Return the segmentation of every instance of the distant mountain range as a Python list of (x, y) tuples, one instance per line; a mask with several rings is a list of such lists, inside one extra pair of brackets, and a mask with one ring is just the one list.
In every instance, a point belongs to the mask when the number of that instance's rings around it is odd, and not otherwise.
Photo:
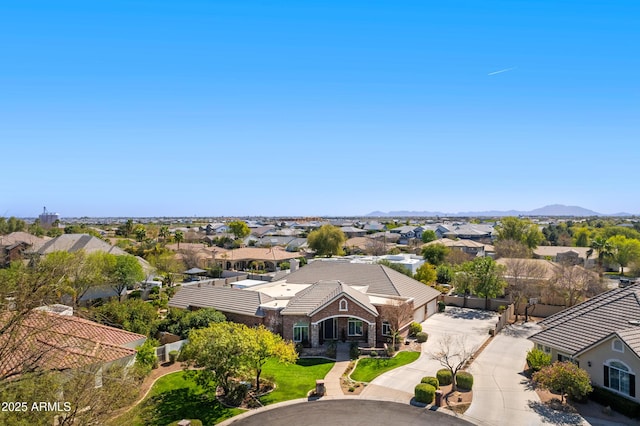
[(555, 204), (528, 211), (508, 210), (510, 211), (489, 211), (473, 212), (475, 211), (453, 213), (449, 212), (425, 211), (393, 211), (387, 212), (375, 211), (366, 215), (370, 217), (434, 217), (438, 216), (443, 217), (480, 217), (525, 216), (573, 216), (578, 217), (601, 216), (633, 216), (633, 214), (627, 213), (603, 214), (578, 206), (570, 206)]

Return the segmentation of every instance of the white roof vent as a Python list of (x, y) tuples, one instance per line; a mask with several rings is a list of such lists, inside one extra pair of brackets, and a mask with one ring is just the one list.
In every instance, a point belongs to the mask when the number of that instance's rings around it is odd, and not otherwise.
[(631, 325), (640, 326), (640, 320), (630, 320), (627, 322)]

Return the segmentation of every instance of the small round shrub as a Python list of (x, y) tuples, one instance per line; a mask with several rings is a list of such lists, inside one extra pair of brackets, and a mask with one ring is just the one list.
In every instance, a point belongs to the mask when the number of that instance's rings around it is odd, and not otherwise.
[(169, 361), (171, 364), (175, 363), (178, 358), (179, 353), (177, 350), (173, 350), (169, 352)]
[(456, 384), (459, 389), (466, 390), (471, 390), (473, 385), (473, 378), (472, 374), (465, 371), (459, 371), (456, 375)]
[(418, 332), (416, 335), (416, 340), (418, 343), (422, 343), (426, 342), (428, 338), (428, 334), (425, 332)]
[(378, 356), (378, 352), (374, 350), (373, 349), (370, 353), (370, 357), (376, 357)]
[(409, 326), (409, 334), (412, 336), (416, 336), (418, 332), (419, 333), (422, 332), (423, 329), (421, 324), (416, 322), (412, 322)]
[(435, 389), (438, 389), (439, 387), (439, 382), (437, 378), (432, 376), (426, 376), (421, 379), (421, 383), (424, 383), (432, 385)]
[(448, 369), (441, 369), (437, 371), (436, 376), (438, 380), (440, 386), (444, 386), (449, 385), (452, 383), (453, 379), (451, 371)]
[(357, 342), (352, 342), (350, 346), (350, 357), (351, 359), (355, 359), (359, 358), (360, 354), (360, 350), (358, 346)]
[(534, 348), (527, 352), (526, 359), (528, 365), (534, 372), (538, 371), (542, 368), (551, 365), (551, 355), (547, 354), (539, 349)]
[(421, 383), (415, 386), (414, 392), (415, 400), (420, 403), (431, 404), (433, 401), (435, 394), (436, 388), (429, 384)]
[(443, 301), (439, 301), (438, 304), (438, 312), (444, 312), (446, 307), (446, 305)]

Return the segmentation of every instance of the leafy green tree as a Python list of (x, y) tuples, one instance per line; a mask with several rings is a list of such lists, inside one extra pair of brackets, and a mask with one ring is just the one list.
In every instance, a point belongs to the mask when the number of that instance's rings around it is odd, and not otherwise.
[(590, 240), (591, 232), (588, 227), (580, 227), (573, 232), (574, 243), (576, 247), (589, 247), (591, 242)]
[(232, 234), (234, 235), (235, 239), (241, 239), (249, 235), (251, 231), (246, 222), (239, 220), (229, 222), (228, 226)]
[(135, 364), (139, 374), (142, 376), (148, 375), (154, 367), (157, 367), (158, 361), (156, 354), (156, 347), (159, 346), (159, 342), (155, 339), (147, 339), (144, 343), (136, 348), (136, 357)]
[(437, 275), (436, 268), (428, 262), (426, 262), (418, 268), (414, 277), (417, 280), (425, 284), (431, 285), (435, 283), (437, 279)]
[(510, 216), (502, 218), (499, 225), (496, 228), (498, 240), (512, 240), (521, 242), (531, 249), (535, 248), (544, 240), (544, 236), (535, 223), (534, 225), (531, 221)]
[(119, 297), (126, 288), (132, 288), (138, 282), (142, 281), (145, 277), (144, 272), (139, 262), (134, 256), (126, 255), (118, 255), (116, 259), (115, 263), (109, 273), (109, 278), (111, 281), (111, 286)]
[(377, 263), (385, 266), (410, 277), (412, 277), (411, 271), (408, 268), (398, 263), (389, 262), (391, 261), (384, 259), (380, 259)]
[(447, 265), (438, 265), (436, 268), (436, 276), (437, 274), (436, 282), (440, 284), (449, 284), (452, 280), (453, 276), (453, 272), (451, 268)]
[(217, 323), (227, 321), (224, 314), (212, 308), (204, 308), (193, 311), (187, 311), (171, 309), (167, 318), (157, 329), (169, 332), (180, 336), (185, 340), (191, 330), (200, 329), (208, 327), (213, 323)]
[(157, 309), (152, 305), (139, 299), (128, 299), (122, 302), (111, 301), (99, 307), (93, 309), (90, 313), (93, 320), (103, 324), (120, 328), (132, 332), (150, 336), (155, 329), (158, 319)]
[(242, 324), (229, 322), (213, 323), (207, 328), (194, 330), (189, 333), (189, 342), (183, 347), (181, 355), (188, 367), (199, 369), (189, 371), (188, 374), (193, 376), (197, 383), (214, 395), (217, 387), (221, 388), (226, 396), (232, 389), (234, 379), (240, 379), (248, 377), (252, 372), (253, 366), (248, 355), (254, 344), (249, 338), (247, 331), (248, 327)]
[(136, 240), (136, 241), (141, 242), (145, 241), (147, 231), (145, 227), (144, 226), (140, 224), (135, 227), (134, 232)]
[(428, 243), (437, 239), (437, 235), (436, 235), (435, 231), (431, 230), (425, 230), (422, 235), (422, 242), (424, 243)]
[[(461, 264), (456, 267), (453, 274), (453, 278), (452, 282), (456, 292), (459, 294), (463, 294), (467, 295), (473, 292), (475, 284), (475, 279), (472, 262), (466, 262)], [(464, 301), (466, 308), (466, 297)]]
[(629, 265), (629, 263), (640, 261), (640, 241), (635, 239), (631, 239), (621, 235), (615, 235), (607, 240), (613, 249), (612, 251), (611, 258), (621, 266), (621, 275), (624, 276), (624, 268)]
[(270, 358), (274, 358), (282, 363), (289, 364), (297, 362), (298, 355), (293, 342), (287, 342), (279, 335), (274, 333), (267, 329), (262, 325), (256, 328), (249, 328), (244, 330), (250, 343), (247, 354), (248, 361), (252, 367), (255, 373), (256, 383), (256, 391), (260, 391), (260, 377), (264, 365)]
[(485, 297), (485, 309), (488, 309), (488, 299), (501, 295), (507, 283), (502, 278), (504, 266), (497, 264), (491, 257), (480, 257), (472, 261), (473, 265), (472, 271), (474, 278), (474, 293), (480, 297)]
[(307, 239), (309, 247), (313, 249), (318, 256), (323, 256), (330, 257), (334, 255), (340, 255), (344, 252), (342, 248), (346, 240), (346, 236), (340, 228), (327, 224), (320, 227), (320, 228), (309, 233)]
[(443, 263), (450, 250), (449, 248), (442, 244), (438, 243), (434, 244), (430, 244), (423, 247), (422, 252), (423, 257), (426, 261), (432, 265), (437, 266)]
[(556, 362), (549, 366), (544, 367), (533, 375), (533, 381), (544, 388), (560, 393), (562, 403), (566, 394), (569, 398), (581, 399), (587, 395), (592, 391), (589, 374), (572, 362), (567, 361), (565, 362)]

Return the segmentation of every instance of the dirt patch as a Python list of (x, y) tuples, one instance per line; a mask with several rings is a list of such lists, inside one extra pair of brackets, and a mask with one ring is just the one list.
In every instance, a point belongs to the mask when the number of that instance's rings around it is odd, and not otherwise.
[(473, 391), (462, 390), (452, 391), (452, 385), (448, 385), (446, 386), (441, 386), (439, 390), (442, 391), (443, 397), (443, 402), (442, 407), (450, 410), (460, 414), (464, 413), (468, 409), (471, 404), (473, 396)]

